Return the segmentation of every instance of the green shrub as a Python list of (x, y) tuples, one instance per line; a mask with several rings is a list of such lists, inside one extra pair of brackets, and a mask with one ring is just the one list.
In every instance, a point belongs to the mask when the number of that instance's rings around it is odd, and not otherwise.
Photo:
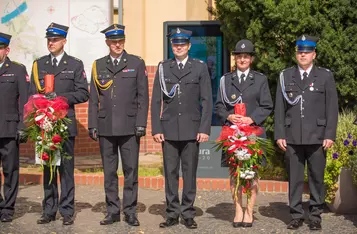
[(357, 185), (357, 127), (353, 123), (356, 117), (351, 111), (342, 111), (339, 115), (338, 125), (337, 130), (336, 140), (332, 148), (327, 153), (327, 160), (326, 164), (324, 181), (326, 190), (326, 196), (325, 200), (327, 203), (331, 203), (335, 197), (335, 194), (338, 188), (337, 182), (340, 171), (342, 167), (346, 168), (351, 169), (353, 177), (354, 184)]

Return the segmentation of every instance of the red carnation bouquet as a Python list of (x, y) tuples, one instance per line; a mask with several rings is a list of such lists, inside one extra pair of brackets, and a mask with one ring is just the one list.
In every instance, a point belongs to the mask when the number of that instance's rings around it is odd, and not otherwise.
[[(220, 136), (216, 141), (216, 146), (217, 151), (221, 149), (227, 154), (227, 163), (229, 168), (231, 180), (235, 185), (235, 198), (237, 198), (239, 187), (242, 186), (242, 190), (249, 198), (251, 194), (251, 188), (259, 177), (258, 176), (258, 171), (263, 159), (263, 154), (269, 154), (274, 152), (274, 147), (271, 141), (259, 137), (264, 131), (261, 127), (248, 125), (243, 123), (236, 123), (230, 126), (223, 126)], [(234, 109), (236, 114), (243, 116), (246, 116), (246, 111), (245, 104), (241, 103), (242, 104), (236, 104)]]
[(35, 143), (36, 157), (36, 161), (45, 166), (50, 167), (50, 184), (54, 173), (56, 173), (56, 166), (59, 165), (61, 154), (65, 157), (69, 157), (63, 150), (63, 144), (68, 137), (67, 125), (71, 123), (70, 119), (66, 117), (69, 106), (68, 106), (66, 97), (55, 97), (51, 98), (41, 94), (35, 94), (29, 98), (28, 102), (24, 105), (24, 121), (27, 127), (26, 129), (26, 133), (31, 140)]

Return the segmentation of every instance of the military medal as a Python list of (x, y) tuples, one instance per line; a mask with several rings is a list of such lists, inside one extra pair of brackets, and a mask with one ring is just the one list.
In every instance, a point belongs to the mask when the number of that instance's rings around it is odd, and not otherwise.
[(234, 93), (231, 97), (232, 99), (236, 99), (236, 95)]
[(313, 88), (314, 83), (311, 83), (310, 86), (309, 90), (312, 91), (314, 91), (314, 86)]

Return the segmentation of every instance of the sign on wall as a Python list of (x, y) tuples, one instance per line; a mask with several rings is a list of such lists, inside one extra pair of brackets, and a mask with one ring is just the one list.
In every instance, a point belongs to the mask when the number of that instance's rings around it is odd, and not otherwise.
[(13, 36), (9, 46), (11, 50), (9, 55), (10, 59), (17, 61), (26, 65), (28, 73), (30, 73), (33, 61), (38, 58), (49, 53), (47, 49), (45, 35), (47, 27), (53, 22), (71, 27), (67, 37), (67, 44), (65, 48), (67, 53), (82, 60), (84, 64), (88, 79), (90, 79), (91, 67), (94, 60), (107, 54), (108, 48), (105, 43), (104, 35), (99, 32), (110, 25), (112, 21), (112, 0), (63, 0), (59, 1), (39, 0), (0, 0), (0, 32), (6, 33)]

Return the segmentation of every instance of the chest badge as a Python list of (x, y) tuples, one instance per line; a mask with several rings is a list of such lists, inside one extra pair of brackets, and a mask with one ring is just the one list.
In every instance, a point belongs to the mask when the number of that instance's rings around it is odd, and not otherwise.
[(236, 95), (234, 93), (231, 97), (232, 99), (236, 99)]
[(308, 86), (310, 86), (309, 90), (312, 91), (314, 91), (314, 83), (312, 83)]

